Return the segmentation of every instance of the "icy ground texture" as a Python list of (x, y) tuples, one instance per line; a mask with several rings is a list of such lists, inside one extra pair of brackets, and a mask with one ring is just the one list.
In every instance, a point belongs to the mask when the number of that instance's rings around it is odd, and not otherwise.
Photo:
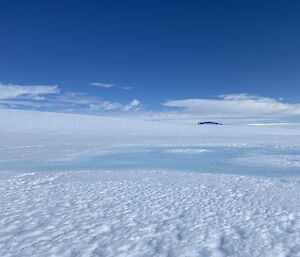
[[(246, 176), (181, 173), (157, 171), (99, 172), (29, 173), (25, 170), (19, 173), (0, 171), (0, 257), (156, 257), (233, 256), (246, 257), (265, 256), (270, 257), (291, 256), (300, 256), (300, 178), (258, 178)], [(165, 146), (183, 149), (196, 146), (204, 150), (206, 145), (243, 147), (258, 146), (299, 149), (300, 145), (300, 131), (298, 127), (288, 128), (234, 125), (200, 127), (192, 123), (188, 124), (145, 121), (141, 120), (9, 110), (0, 109), (0, 161), (11, 160), (53, 160), (71, 158), (86, 152), (96, 152), (120, 145), (131, 146)], [(298, 157), (292, 156), (289, 162), (298, 164)]]
[(249, 156), (237, 158), (235, 162), (242, 163), (256, 165), (267, 165), (271, 167), (273, 166), (277, 166), (285, 168), (286, 167), (290, 167), (299, 168), (300, 170), (300, 155), (249, 155)]
[(297, 126), (290, 129), (277, 127), (234, 125), (214, 126), (197, 126), (197, 121), (186, 124), (180, 120), (176, 123), (145, 121), (131, 118), (131, 119), (68, 114), (48, 113), (0, 109), (0, 160), (47, 160), (71, 158), (81, 153), (97, 151), (117, 146), (153, 146), (184, 147), (198, 146), (196, 147), (215, 146), (254, 147), (258, 146), (277, 147), (295, 147), (299, 149), (300, 145), (300, 130)]
[(261, 257), (300, 256), (300, 178), (287, 179), (263, 178), (244, 176), (183, 173), (170, 173), (161, 171), (111, 172), (79, 172), (23, 174), (0, 173), (0, 257), (33, 257), (37, 256), (90, 257), (147, 257), (171, 257), (218, 256)]

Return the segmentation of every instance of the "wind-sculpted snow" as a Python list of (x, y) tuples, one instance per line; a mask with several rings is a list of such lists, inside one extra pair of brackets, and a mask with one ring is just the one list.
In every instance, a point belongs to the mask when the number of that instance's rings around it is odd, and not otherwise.
[(45, 257), (49, 256), (76, 257), (82, 256), (87, 257), (147, 257), (173, 257), (177, 256), (188, 257), (230, 256), (251, 257), (300, 256), (300, 178), (261, 178), (245, 176), (200, 174), (154, 171), (121, 172), (101, 171), (94, 172), (41, 173), (14, 174), (5, 172), (0, 173), (0, 257)]

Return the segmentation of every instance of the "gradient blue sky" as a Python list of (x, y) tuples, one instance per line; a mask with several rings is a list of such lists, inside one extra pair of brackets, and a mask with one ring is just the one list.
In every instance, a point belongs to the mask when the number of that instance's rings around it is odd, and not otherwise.
[[(204, 99), (212, 99), (219, 95), (247, 93), (253, 96), (264, 96), (294, 104), (300, 103), (300, 1), (234, 0), (164, 1), (112, 1), (4, 1), (0, 2), (0, 82), (4, 85), (57, 85), (62, 92), (84, 93), (92, 97), (98, 97), (114, 102), (125, 104), (137, 98), (147, 109), (160, 110), (164, 108), (161, 103), (170, 100), (195, 98)], [(103, 88), (89, 85), (93, 82), (114, 85), (109, 88)]]

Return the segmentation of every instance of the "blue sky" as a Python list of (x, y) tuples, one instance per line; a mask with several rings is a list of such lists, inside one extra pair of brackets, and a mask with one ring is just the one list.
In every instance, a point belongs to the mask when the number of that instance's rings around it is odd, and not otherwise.
[[(0, 103), (1, 107), (62, 111), (84, 111), (95, 112), (118, 111), (151, 111), (160, 112), (175, 108), (194, 113), (211, 111), (212, 106), (221, 105), (215, 112), (220, 112), (226, 106), (230, 105), (229, 112), (236, 113), (246, 104), (246, 112), (255, 115), (265, 114), (265, 108), (275, 108), (275, 113), (270, 110), (268, 114), (299, 115), (300, 89), (300, 1), (273, 0), (225, 1), (155, 1), (15, 1), (0, 2), (0, 30), (1, 34), (0, 47)], [(188, 100), (198, 99), (197, 103)], [(59, 102), (59, 106), (55, 106), (54, 102)]]

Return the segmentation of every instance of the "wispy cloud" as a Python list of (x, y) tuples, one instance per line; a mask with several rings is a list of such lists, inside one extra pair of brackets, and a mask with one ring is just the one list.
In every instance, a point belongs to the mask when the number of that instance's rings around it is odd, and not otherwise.
[(116, 86), (113, 84), (107, 83), (93, 82), (91, 83), (89, 83), (89, 85), (94, 86), (100, 88), (112, 88)]
[(141, 104), (138, 100), (135, 99), (130, 102), (131, 103), (125, 104), (121, 104), (117, 102), (104, 101), (98, 104), (92, 103), (89, 106), (89, 111), (98, 111), (102, 110), (109, 111), (120, 111), (124, 112), (140, 110)]
[(167, 101), (162, 105), (169, 107), (174, 107), (178, 109), (183, 113), (187, 113), (215, 117), (249, 117), (272, 116), (300, 115), (300, 104), (294, 104), (282, 102), (282, 100), (277, 100), (273, 98), (251, 95), (244, 93), (239, 94), (233, 94), (219, 95), (218, 98), (212, 99), (191, 99), (171, 100)]
[(136, 99), (133, 100), (128, 104), (123, 107), (123, 110), (126, 111), (130, 111), (138, 108), (138, 106), (139, 108), (141, 104), (140, 101), (139, 101)]
[(6, 99), (11, 99), (23, 97), (39, 98), (42, 95), (53, 94), (57, 94), (61, 91), (60, 90), (57, 85), (28, 85), (8, 84), (4, 84), (0, 83), (0, 98), (1, 100)]
[[(164, 108), (159, 111), (153, 111), (144, 107), (139, 100), (134, 99), (129, 102), (125, 103), (110, 100), (83, 92), (73, 92), (61, 90), (57, 85), (32, 85), (6, 84), (0, 83), (0, 108), (15, 108), (43, 110), (62, 112), (99, 113), (107, 112), (122, 113), (126, 113), (150, 119), (181, 120), (188, 120), (203, 118), (256, 118), (254, 119), (290, 116), (300, 116), (300, 103), (288, 103), (281, 99), (252, 95), (245, 93), (220, 95), (212, 99), (201, 98), (189, 99), (169, 100), (163, 103)], [(93, 85), (104, 88), (117, 87), (112, 84), (98, 84)]]
[(141, 105), (139, 101), (135, 99), (127, 104), (121, 104), (123, 103), (109, 101), (98, 96), (92, 96), (83, 92), (70, 92), (61, 90), (57, 85), (52, 86), (46, 85), (32, 85), (0, 84), (0, 104), (1, 108), (20, 108), (42, 110), (50, 110), (62, 112), (64, 111), (83, 112), (92, 112), (115, 111), (129, 112), (139, 109)]
[(117, 88), (121, 89), (128, 90), (132, 89), (132, 87), (126, 86), (120, 86), (110, 83), (109, 83), (94, 82), (90, 83), (89, 84), (89, 85), (94, 86), (100, 88), (108, 89), (109, 88)]

